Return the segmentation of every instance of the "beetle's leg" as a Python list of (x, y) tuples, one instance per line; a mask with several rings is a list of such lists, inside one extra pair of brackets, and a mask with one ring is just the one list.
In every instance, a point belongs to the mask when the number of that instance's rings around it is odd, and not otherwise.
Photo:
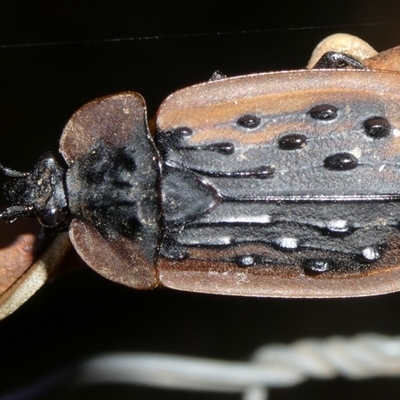
[(32, 214), (32, 207), (26, 206), (10, 206), (0, 213), (0, 219), (2, 219), (7, 222), (13, 222), (16, 218), (21, 217), (27, 216), (31, 214)]
[(25, 172), (18, 171), (10, 169), (11, 168), (4, 167), (4, 165), (0, 163), (0, 172), (4, 174), (6, 176), (13, 178), (23, 178), (29, 175), (29, 173)]
[[(15, 221), (19, 217), (24, 217), (32, 214), (32, 207), (24, 205), (14, 205), (7, 208), (2, 212), (0, 214), (0, 219), (2, 219), (8, 223)], [(26, 172), (17, 171), (6, 167), (0, 163), (0, 173), (1, 173), (8, 177), (20, 179), (18, 178), (26, 178), (30, 174)]]
[(214, 81), (223, 79), (227, 78), (227, 75), (226, 75), (220, 71), (218, 70), (214, 71), (214, 72), (209, 80), (210, 81)]
[(338, 34), (330, 35), (319, 43), (314, 50), (307, 66), (308, 69), (312, 69), (317, 62), (325, 53), (330, 52), (342, 53), (352, 57), (361, 62), (364, 62), (364, 60), (372, 58), (376, 56), (379, 53), (374, 49), (365, 41), (355, 36), (347, 34), (340, 33)]
[(342, 69), (350, 67), (356, 69), (367, 69), (366, 66), (354, 58), (346, 54), (337, 52), (330, 51), (325, 53), (313, 67), (313, 69)]

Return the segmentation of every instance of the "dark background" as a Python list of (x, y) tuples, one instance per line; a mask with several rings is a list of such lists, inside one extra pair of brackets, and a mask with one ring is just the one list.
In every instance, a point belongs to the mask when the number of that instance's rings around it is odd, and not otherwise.
[[(63, 126), (74, 111), (86, 102), (96, 97), (127, 90), (137, 90), (147, 99), (150, 116), (168, 94), (182, 87), (207, 80), (217, 68), (229, 76), (256, 72), (304, 67), (315, 44), (328, 35), (339, 31), (359, 35), (379, 51), (400, 44), (400, 1), (349, 0), (345, 1), (240, 1), (236, 2), (112, 1), (21, 1), (1, 0), (0, 5), (0, 159), (5, 165), (18, 169), (29, 169), (39, 154), (46, 150), (56, 151)], [(258, 346), (272, 342), (288, 343), (306, 337), (324, 338), (333, 335), (352, 335), (362, 332), (374, 332), (397, 336), (400, 332), (400, 294), (358, 299), (308, 300), (265, 299), (216, 296), (186, 293), (165, 289), (143, 292), (134, 291), (107, 281), (86, 268), (47, 285), (13, 315), (0, 322), (0, 393), (28, 382), (55, 368), (101, 352), (116, 351), (152, 351), (245, 361)], [(271, 390), (271, 400), (289, 399), (398, 399), (400, 381), (387, 379), (353, 382), (338, 380), (325, 382), (311, 381), (291, 389)], [(64, 389), (41, 399), (140, 399), (239, 399), (239, 395), (198, 394), (109, 385), (82, 389)]]

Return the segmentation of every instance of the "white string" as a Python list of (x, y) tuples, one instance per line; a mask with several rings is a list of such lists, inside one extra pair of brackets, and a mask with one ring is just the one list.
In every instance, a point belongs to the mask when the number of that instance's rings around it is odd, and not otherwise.
[[(0, 400), (28, 400), (31, 387), (35, 393), (39, 390), (50, 390), (62, 383), (68, 383), (80, 386), (91, 384), (118, 383), (149, 386), (150, 387), (212, 392), (241, 393), (243, 400), (268, 400), (268, 388), (281, 388), (296, 385), (310, 378), (317, 379), (329, 379), (340, 377), (351, 379), (367, 379), (375, 377), (400, 377), (400, 336), (392, 337), (376, 334), (361, 334), (352, 338), (336, 337), (325, 339), (310, 339), (300, 340), (289, 345), (271, 344), (257, 348), (249, 362), (239, 362), (152, 353), (113, 353), (96, 356), (81, 363), (75, 368), (64, 372), (64, 381), (60, 382), (60, 375), (51, 374), (30, 385), (0, 396)], [(71, 382), (71, 372), (78, 376)]]
[(362, 334), (353, 338), (333, 337), (324, 340), (318, 339), (301, 340), (289, 345), (274, 344), (261, 347), (254, 354), (251, 361), (241, 363), (161, 354), (139, 353), (130, 353), (111, 354), (95, 357), (81, 365), (79, 384), (98, 383), (113, 383), (138, 384), (156, 387), (202, 391), (241, 392), (244, 400), (267, 400), (267, 388), (277, 388), (295, 385), (309, 378), (330, 379), (341, 376), (350, 379), (365, 379), (375, 377), (387, 377), (400, 376), (400, 337), (391, 337), (375, 334)]
[(304, 379), (311, 378), (329, 379), (340, 376), (350, 379), (364, 379), (383, 376), (400, 376), (400, 336), (391, 338), (383, 335), (373, 334), (361, 334), (352, 338), (332, 337), (324, 340), (312, 339), (300, 340), (289, 346), (277, 345), (270, 345), (259, 348), (253, 355), (253, 361), (262, 365), (278, 366), (294, 373), (302, 374)]
[(114, 383), (137, 384), (163, 388), (234, 393), (241, 393), (249, 388), (263, 386), (275, 387), (290, 386), (299, 383), (299, 376), (297, 372), (287, 371), (285, 367), (264, 365), (258, 363), (223, 361), (210, 359), (150, 353), (115, 353), (96, 357), (85, 362), (81, 365), (79, 377), (77, 383), (83, 384), (94, 383)]

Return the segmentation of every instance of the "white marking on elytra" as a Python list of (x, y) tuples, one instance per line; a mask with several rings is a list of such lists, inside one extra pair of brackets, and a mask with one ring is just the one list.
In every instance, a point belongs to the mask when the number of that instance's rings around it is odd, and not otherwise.
[(400, 130), (395, 128), (394, 130), (393, 128), (392, 134), (393, 132), (393, 136), (398, 137), (400, 136)]
[(362, 149), (359, 147), (357, 147), (355, 148), (349, 152), (355, 156), (355, 157), (360, 158), (362, 154)]

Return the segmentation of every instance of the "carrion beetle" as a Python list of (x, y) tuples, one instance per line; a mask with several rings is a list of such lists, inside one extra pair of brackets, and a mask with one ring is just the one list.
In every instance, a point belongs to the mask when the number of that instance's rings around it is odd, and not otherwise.
[(160, 285), (183, 290), (232, 295), (280, 297), (340, 297), (372, 295), (400, 290), (400, 191), (397, 185), (400, 179), (400, 118), (398, 112), (400, 97), (399, 48), (375, 55), (367, 46), (365, 56), (341, 53), (329, 42), (317, 47), (313, 69), (259, 74), (229, 78), (215, 73), (212, 80), (174, 92), (162, 103), (156, 116), (154, 133), (149, 131), (145, 102), (138, 93), (128, 92), (96, 99), (77, 111), (65, 127), (60, 142), (60, 151), (68, 167), (62, 167), (50, 153), (44, 153), (30, 173), (21, 173), (2, 166), (2, 172), (11, 178), (4, 190), (11, 204), (0, 216), (4, 220), (11, 221), (21, 216), (33, 216), (50, 231), (68, 229), (73, 246), (88, 265), (108, 279), (138, 289), (150, 289)]

